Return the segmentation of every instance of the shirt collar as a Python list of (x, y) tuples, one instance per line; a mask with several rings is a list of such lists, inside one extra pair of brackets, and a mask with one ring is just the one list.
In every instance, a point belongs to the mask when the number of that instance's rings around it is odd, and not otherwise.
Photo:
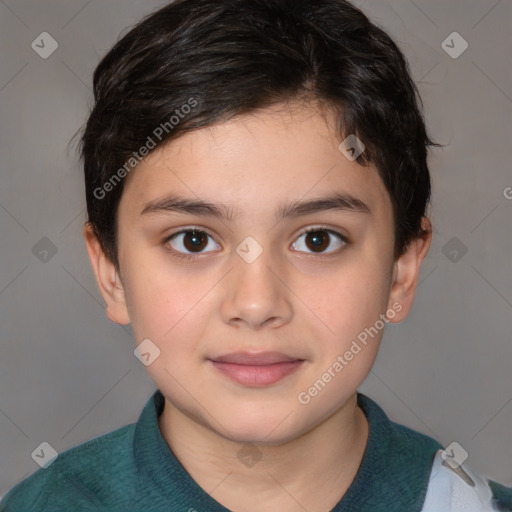
[(164, 438), (159, 428), (158, 419), (163, 410), (165, 402), (163, 394), (157, 389), (146, 404), (135, 427), (134, 442), (134, 452), (137, 468), (144, 481), (143, 488), (156, 490), (169, 506), (169, 510), (186, 510), (190, 508), (215, 512), (230, 512), (215, 500), (196, 483), (177, 459)]
[(347, 510), (357, 510), (361, 512), (383, 510), (390, 512), (418, 512), (422, 510), (435, 453), (441, 446), (437, 441), (425, 435), (391, 421), (384, 412), (373, 400), (361, 393), (357, 393), (357, 402), (367, 418), (369, 425), (369, 436), (363, 459), (353, 482), (339, 503), (334, 507), (332, 512), (341, 512)]

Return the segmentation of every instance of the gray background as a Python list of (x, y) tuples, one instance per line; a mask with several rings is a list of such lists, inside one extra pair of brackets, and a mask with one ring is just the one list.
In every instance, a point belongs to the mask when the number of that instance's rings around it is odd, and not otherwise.
[[(39, 468), (30, 455), (43, 440), (48, 442), (59, 452), (135, 420), (155, 387), (141, 363), (132, 355), (135, 344), (129, 329), (109, 322), (89, 264), (80, 229), (85, 221), (83, 176), (73, 147), (67, 152), (68, 141), (85, 120), (90, 107), (93, 69), (125, 28), (166, 2), (126, 0), (0, 0), (0, 265), (0, 496), (16, 483)], [(434, 194), (431, 215), (435, 230), (432, 248), (422, 268), (421, 281), (412, 313), (401, 325), (389, 325), (376, 364), (361, 390), (377, 401), (391, 418), (438, 439), (444, 446), (456, 440), (469, 454), (468, 463), (472, 469), (512, 486), (512, 271), (512, 201), (505, 196), (512, 185), (511, 0), (356, 1), (377, 24), (388, 30), (405, 52), (423, 98), (426, 118), (432, 137), (448, 147), (433, 151), (430, 158)], [(48, 59), (42, 59), (30, 45), (45, 30), (60, 46)], [(440, 45), (455, 30), (470, 44), (458, 58), (452, 58)]]

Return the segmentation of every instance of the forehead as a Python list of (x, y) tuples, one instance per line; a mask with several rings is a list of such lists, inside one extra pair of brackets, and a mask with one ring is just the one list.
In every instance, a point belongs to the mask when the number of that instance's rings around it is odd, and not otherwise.
[(140, 214), (149, 202), (164, 198), (171, 192), (184, 196), (229, 205), (230, 215), (238, 219), (246, 215), (267, 215), (268, 204), (282, 204), (284, 199), (295, 200), (323, 196), (327, 193), (339, 192), (372, 204), (381, 216), (391, 209), (389, 196), (374, 165), (363, 167), (347, 158), (338, 148), (341, 140), (331, 119), (312, 106), (292, 105), (272, 107), (187, 133), (152, 152), (128, 175), (121, 202), (127, 203)]

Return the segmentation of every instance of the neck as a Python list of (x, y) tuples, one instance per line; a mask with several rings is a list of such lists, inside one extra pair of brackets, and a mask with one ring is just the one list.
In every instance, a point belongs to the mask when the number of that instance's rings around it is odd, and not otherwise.
[[(159, 426), (164, 438), (179, 461), (199, 486), (217, 501), (235, 512), (267, 509), (287, 511), (304, 510), (330, 511), (345, 493), (354, 479), (363, 457), (367, 442), (369, 428), (365, 415), (357, 405), (356, 393), (337, 411), (311, 430), (290, 441), (280, 445), (264, 446), (236, 442), (222, 436), (215, 431), (195, 421), (175, 407), (166, 398), (164, 410), (159, 418)], [(244, 452), (248, 459), (240, 459)]]

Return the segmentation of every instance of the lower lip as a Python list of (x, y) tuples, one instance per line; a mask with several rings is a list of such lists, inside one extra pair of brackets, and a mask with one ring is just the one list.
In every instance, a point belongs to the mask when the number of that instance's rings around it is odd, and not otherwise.
[(278, 363), (267, 365), (253, 366), (230, 363), (224, 363), (213, 361), (210, 362), (220, 371), (231, 379), (240, 384), (252, 387), (260, 387), (273, 384), (296, 371), (302, 364), (302, 359), (293, 361)]

